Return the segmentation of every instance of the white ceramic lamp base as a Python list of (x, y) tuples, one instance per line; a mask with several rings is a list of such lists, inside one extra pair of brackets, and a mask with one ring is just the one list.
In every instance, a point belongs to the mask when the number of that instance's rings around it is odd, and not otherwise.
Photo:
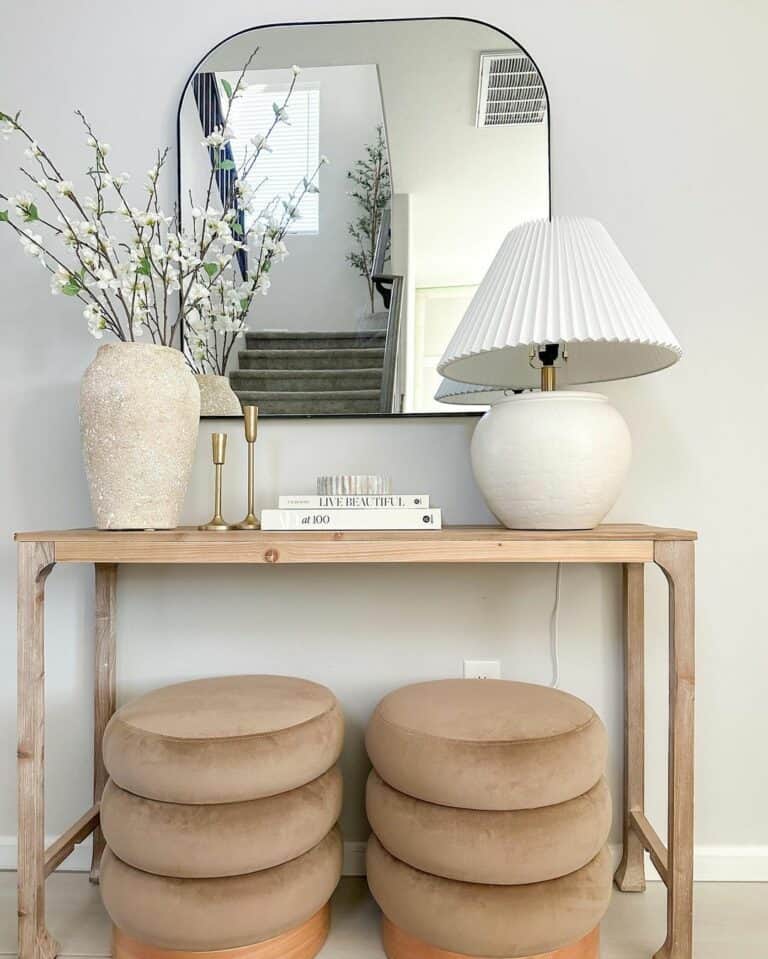
[(553, 391), (512, 396), (496, 403), (479, 421), (472, 440), (471, 455), (475, 478), (490, 510), (507, 528), (528, 529), (590, 529), (600, 524), (619, 496), (626, 478), (631, 458), (631, 440), (627, 424), (603, 395), (585, 392)]

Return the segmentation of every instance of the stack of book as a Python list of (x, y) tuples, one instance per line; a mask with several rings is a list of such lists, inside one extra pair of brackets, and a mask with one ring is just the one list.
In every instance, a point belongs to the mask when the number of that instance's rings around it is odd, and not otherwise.
[(267, 531), (324, 530), (441, 530), (441, 509), (429, 507), (429, 495), (381, 494), (328, 494), (324, 495), (292, 495), (280, 496), (278, 508), (261, 510), (261, 528)]

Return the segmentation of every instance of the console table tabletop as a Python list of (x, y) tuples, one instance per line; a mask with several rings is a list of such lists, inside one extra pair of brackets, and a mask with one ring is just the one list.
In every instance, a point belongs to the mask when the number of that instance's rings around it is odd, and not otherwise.
[(592, 530), (578, 531), (511, 530), (493, 526), (460, 526), (420, 531), (321, 531), (275, 532), (230, 530), (221, 532), (184, 528), (166, 531), (103, 531), (92, 529), (16, 533), (17, 542), (48, 543), (53, 550), (55, 562), (85, 563), (102, 562), (131, 563), (311, 563), (568, 562), (653, 562), (654, 543), (695, 540), (696, 532), (643, 525), (604, 525)]
[[(645, 851), (667, 888), (667, 937), (655, 959), (692, 959), (693, 831), (694, 597), (694, 550), (697, 533), (688, 530), (631, 524), (602, 526), (587, 531), (523, 531), (491, 526), (445, 528), (439, 531), (293, 532), (177, 530), (118, 532), (89, 529), (16, 533), (18, 568), (18, 793), (19, 823), (18, 870), (19, 956), (23, 959), (53, 959), (59, 947), (48, 932), (45, 917), (45, 880), (90, 834), (94, 834), (91, 880), (98, 882), (99, 860), (105, 844), (99, 826), (99, 802), (107, 777), (101, 754), (103, 732), (116, 707), (116, 620), (118, 568), (123, 564), (294, 564), (605, 563), (622, 565), (623, 579), (625, 694), (623, 830), (623, 856), (614, 880), (622, 892), (642, 892), (645, 887)], [(45, 730), (44, 663), (45, 584), (50, 571), (59, 563), (93, 564), (95, 576), (94, 641), (95, 663), (93, 769), (94, 804), (51, 845), (45, 846), (44, 745)], [(644, 646), (645, 566), (649, 562), (661, 567), (669, 588), (669, 745), (667, 838), (664, 843), (644, 814), (644, 773), (645, 691)]]

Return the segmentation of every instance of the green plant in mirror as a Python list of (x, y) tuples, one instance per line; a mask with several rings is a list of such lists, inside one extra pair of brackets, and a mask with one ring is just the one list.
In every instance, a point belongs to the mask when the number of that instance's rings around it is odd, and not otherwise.
[(352, 170), (347, 171), (347, 178), (353, 185), (349, 195), (356, 200), (361, 210), (360, 214), (348, 227), (349, 234), (355, 242), (355, 249), (347, 254), (347, 261), (367, 282), (371, 313), (375, 312), (375, 285), (372, 275), (377, 243), (383, 214), (391, 201), (391, 185), (388, 152), (383, 128), (380, 124), (376, 130), (376, 138), (374, 142), (365, 146), (365, 157), (355, 162)]

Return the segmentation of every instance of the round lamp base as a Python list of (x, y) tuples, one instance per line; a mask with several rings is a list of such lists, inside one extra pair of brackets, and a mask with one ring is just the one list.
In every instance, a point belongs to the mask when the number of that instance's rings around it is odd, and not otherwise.
[(599, 394), (563, 390), (522, 394), (506, 398), (494, 404), (478, 423), (472, 440), (471, 455), (475, 478), (489, 508), (504, 525), (513, 529), (570, 530), (591, 529), (600, 524), (619, 496), (626, 478), (631, 458), (631, 441), (628, 428), (619, 413)]
[[(382, 917), (382, 942), (387, 959), (483, 959), (483, 957), (473, 957), (440, 949), (412, 936), (391, 922), (386, 917)], [(514, 957), (514, 959), (599, 959), (599, 927), (595, 928), (577, 943), (552, 951), (523, 957)]]
[(276, 937), (250, 945), (220, 950), (204, 951), (171, 950), (152, 946), (130, 937), (117, 927), (113, 927), (113, 959), (314, 959), (325, 943), (330, 927), (330, 903), (326, 905), (303, 924)]

